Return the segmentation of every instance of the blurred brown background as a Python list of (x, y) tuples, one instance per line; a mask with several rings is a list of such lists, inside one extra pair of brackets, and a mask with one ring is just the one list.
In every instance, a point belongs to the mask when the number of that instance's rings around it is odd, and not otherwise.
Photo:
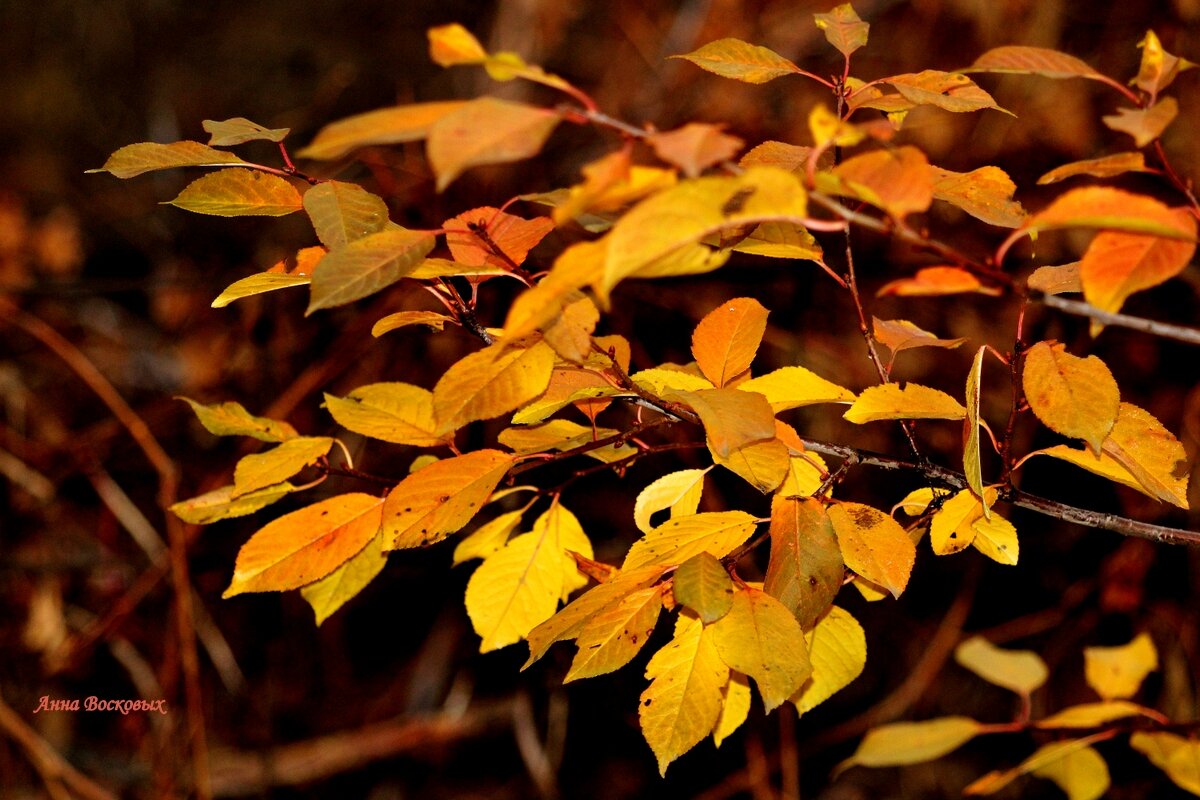
[[(420, 291), (402, 286), (358, 306), (305, 318), (302, 292), (281, 292), (214, 311), (209, 304), (225, 285), (313, 242), (304, 219), (213, 220), (163, 206), (191, 177), (168, 171), (128, 181), (84, 173), (127, 142), (205, 139), (200, 120), (244, 116), (271, 127), (290, 127), (296, 149), (327, 121), (394, 103), (492, 93), (558, 103), (540, 87), (492, 84), (479, 69), (440, 70), (426, 59), (425, 27), (463, 22), (493, 50), (513, 50), (582, 86), (609, 114), (666, 129), (693, 119), (726, 123), (750, 144), (770, 138), (806, 144), (806, 114), (821, 95), (799, 78), (748, 87), (666, 58), (728, 35), (768, 46), (820, 75), (841, 67), (810, 19), (834, 3), (793, 0), (322, 2), (131, 0), (0, 0), (0, 294), (75, 344), (141, 415), (182, 472), (181, 497), (227, 482), (240, 444), (207, 435), (173, 396), (240, 401), (253, 412), (284, 415), (303, 432), (332, 432), (319, 395), (385, 379), (431, 386), (442, 368), (474, 346), (466, 334), (403, 332), (372, 341), (368, 326), (389, 310), (430, 307)], [(1038, 700), (1052, 708), (1089, 698), (1079, 679), (1081, 646), (1124, 642), (1138, 629), (1154, 633), (1164, 664), (1143, 699), (1180, 719), (1196, 717), (1198, 554), (1158, 548), (1017, 513), (1023, 563), (1005, 569), (970, 554), (935, 561), (923, 547), (912, 589), (901, 602), (868, 606), (851, 592), (841, 599), (868, 627), (868, 672), (842, 695), (799, 721), (759, 713), (718, 752), (704, 742), (660, 780), (635, 723), (645, 655), (619, 674), (562, 688), (569, 646), (522, 675), (523, 646), (480, 657), (460, 600), (471, 567), (449, 568), (450, 546), (394, 554), (384, 575), (319, 630), (296, 593), (220, 599), (240, 543), (288, 503), (256, 516), (213, 525), (191, 545), (205, 730), (218, 794), (276, 798), (775, 797), (781, 759), (796, 763), (804, 798), (952, 797), (977, 774), (1014, 764), (1033, 748), (1023, 737), (977, 744), (929, 767), (851, 772), (831, 783), (828, 771), (872, 721), (962, 712), (997, 721), (1012, 715), (1011, 701), (945, 660), (961, 632), (980, 630), (1043, 652), (1055, 675)], [(183, 682), (170, 581), (156, 579), (164, 528), (153, 469), (113, 416), (62, 362), (11, 320), (0, 321), (0, 691), (11, 712), (0, 740), (0, 797), (49, 796), (15, 732), (30, 729), (116, 797), (186, 796)], [(1200, 1), (1075, 3), (1064, 0), (861, 1), (855, 7), (872, 25), (871, 45), (855, 57), (854, 75), (865, 79), (928, 68), (955, 69), (1001, 43), (1059, 47), (1123, 81), (1137, 70), (1136, 42), (1153, 26), (1169, 50), (1200, 61)], [(722, 298), (750, 293), (773, 310), (762, 368), (798, 362), (855, 389), (874, 382), (846, 301), (809, 266), (744, 260), (706, 278), (623, 286), (606, 330), (631, 337), (636, 365), (686, 359), (691, 326)], [(979, 79), (1016, 116), (914, 111), (903, 135), (945, 168), (1004, 167), (1031, 208), (1053, 195), (1033, 183), (1052, 166), (1129, 147), (1098, 120), (1116, 107), (1116, 95), (1088, 82), (988, 76)], [(364, 150), (357, 162), (312, 165), (314, 174), (359, 180), (388, 199), (397, 222), (430, 227), (465, 209), (575, 182), (581, 165), (616, 145), (611, 134), (562, 129), (538, 161), (471, 172), (437, 197), (419, 146)], [(1090, 345), (1081, 321), (1037, 312), (1032, 334), (1101, 355), (1114, 369), (1125, 398), (1151, 410), (1195, 452), (1200, 441), (1200, 362), (1194, 350), (1111, 329)], [(1007, 349), (1016, 312), (1005, 300), (872, 300), (872, 312)], [(632, 537), (629, 516), (635, 491), (668, 468), (657, 461), (564, 498), (594, 536), (600, 558), (618, 559)], [(1023, 486), (1074, 503), (1196, 529), (1198, 520), (1058, 465), (1031, 465)], [(1183, 109), (1165, 144), (1184, 174), (1200, 176), (1200, 78), (1188, 73), (1172, 89)], [(1194, 266), (1183, 278), (1131, 299), (1127, 312), (1196, 325), (1200, 286)], [(169, 715), (31, 714), (42, 697), (167, 698)], [(828, 410), (793, 412), (802, 433), (901, 453), (888, 428), (853, 429)], [(968, 354), (903, 355), (896, 375), (959, 393)], [(1176, 797), (1158, 774), (1113, 743), (1114, 797)], [(926, 262), (863, 234), (859, 266), (868, 289)], [(939, 236), (980, 253), (997, 242), (996, 231), (939, 209), (928, 220)], [(885, 503), (914, 487), (909, 479), (854, 473), (843, 496)], [(1038, 243), (1037, 264), (1073, 260), (1087, 239), (1064, 234)], [(373, 471), (402, 476), (412, 453), (377, 446), (360, 455)], [(930, 424), (921, 435), (943, 462), (953, 465), (958, 431)], [(1024, 781), (1002, 797), (1057, 797), (1052, 786)], [(733, 480), (718, 483), (728, 504), (759, 502)], [(1007, 394), (997, 369), (989, 419), (1007, 415)], [(570, 234), (558, 234), (533, 254), (545, 267)], [(505, 294), (495, 292), (489, 324), (501, 321)], [(1154, 181), (1132, 179), (1127, 186), (1155, 193)], [(1028, 430), (1022, 447), (1051, 442)]]

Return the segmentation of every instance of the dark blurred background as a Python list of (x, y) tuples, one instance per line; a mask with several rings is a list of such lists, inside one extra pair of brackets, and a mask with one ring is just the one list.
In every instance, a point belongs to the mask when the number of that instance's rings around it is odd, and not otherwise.
[[(224, 286), (314, 242), (304, 218), (216, 220), (161, 206), (194, 176), (164, 171), (128, 181), (83, 172), (129, 142), (205, 139), (201, 120), (245, 116), (270, 127), (288, 127), (296, 150), (330, 120), (392, 104), (491, 93), (551, 104), (560, 99), (537, 86), (491, 83), (481, 69), (441, 70), (427, 60), (425, 28), (459, 20), (493, 50), (513, 50), (580, 85), (612, 116), (665, 129), (693, 120), (725, 122), (751, 146), (768, 138), (807, 144), (806, 115), (822, 94), (799, 78), (754, 87), (724, 80), (670, 57), (727, 35), (766, 45), (819, 75), (841, 68), (810, 17), (833, 3), (795, 0), (549, 0), (354, 2), (119, 0), (0, 0), (0, 294), (80, 349), (147, 423), (182, 473), (181, 497), (226, 483), (243, 444), (207, 435), (173, 396), (236, 401), (318, 435), (334, 431), (319, 397), (383, 379), (431, 386), (442, 369), (475, 346), (466, 334), (402, 331), (374, 341), (368, 327), (387, 311), (431, 307), (425, 293), (403, 284), (371, 301), (304, 319), (304, 292), (283, 291), (214, 311), (208, 305)], [(1003, 568), (971, 553), (936, 561), (923, 546), (911, 589), (898, 603), (867, 604), (851, 589), (840, 599), (868, 628), (868, 672), (846, 691), (804, 718), (758, 711), (718, 752), (705, 741), (660, 779), (636, 723), (646, 655), (618, 674), (562, 688), (570, 646), (522, 674), (523, 645), (481, 657), (460, 599), (472, 566), (450, 569), (451, 545), (393, 555), (383, 576), (318, 630), (298, 593), (220, 599), (239, 546), (260, 524), (295, 505), (286, 500), (260, 516), (213, 524), (190, 546), (205, 731), (218, 795), (272, 798), (838, 798), (951, 798), (980, 773), (1014, 764), (1034, 749), (1028, 736), (984, 741), (926, 767), (829, 774), (870, 724), (958, 712), (1000, 722), (1014, 713), (1012, 698), (973, 679), (947, 656), (969, 631), (1042, 652), (1055, 676), (1037, 698), (1040, 712), (1093, 698), (1082, 683), (1081, 646), (1125, 642), (1139, 629), (1153, 633), (1163, 662), (1141, 699), (1180, 719), (1195, 718), (1199, 563), (1195, 551), (1166, 549), (1013, 511), (1022, 539), (1021, 565)], [(30, 731), (116, 797), (187, 796), (181, 651), (160, 552), (165, 534), (153, 469), (111, 413), (59, 358), (10, 319), (0, 321), (0, 685), (7, 711), (0, 740), (0, 797), (60, 797), (28, 755)], [(1200, 1), (1079, 3), (1066, 0), (859, 1), (855, 8), (872, 26), (870, 45), (853, 60), (857, 78), (964, 66), (989, 47), (1018, 43), (1064, 49), (1123, 81), (1136, 72), (1142, 34), (1153, 26), (1169, 50), (1200, 61)], [(847, 300), (809, 265), (746, 259), (704, 278), (622, 285), (604, 331), (632, 339), (635, 366), (686, 359), (691, 328), (714, 304), (734, 295), (754, 295), (773, 311), (759, 369), (799, 363), (857, 390), (874, 382)], [(1018, 182), (1018, 198), (1034, 209), (1056, 193), (1035, 186), (1036, 177), (1058, 164), (1129, 148), (1098, 121), (1117, 106), (1117, 95), (1091, 82), (984, 76), (978, 80), (1017, 116), (914, 111), (901, 135), (949, 170), (997, 164)], [(389, 201), (395, 221), (428, 227), (472, 207), (576, 182), (580, 167), (618, 144), (612, 134), (563, 126), (537, 161), (471, 171), (438, 197), (419, 145), (364, 149), (356, 160), (305, 166), (315, 175), (361, 181)], [(1195, 452), (1200, 441), (1200, 360), (1193, 349), (1110, 328), (1092, 344), (1082, 321), (1035, 311), (1030, 338), (1056, 338), (1107, 360), (1128, 399), (1152, 411)], [(872, 313), (1008, 349), (1017, 312), (1006, 299), (872, 299)], [(600, 559), (618, 560), (633, 537), (630, 515), (636, 491), (669, 468), (658, 460), (564, 497), (594, 538)], [(1098, 509), (1195, 529), (1199, 520), (1059, 464), (1031, 464), (1023, 488)], [(1171, 87), (1183, 110), (1164, 142), (1184, 175), (1200, 176), (1200, 77), (1190, 73)], [(834, 408), (790, 412), (802, 434), (903, 454), (891, 426), (847, 426)], [(1130, 299), (1127, 312), (1196, 325), (1200, 281), (1193, 266), (1178, 280)], [(1105, 744), (1119, 798), (1184, 796), (1119, 741)], [(169, 715), (31, 714), (42, 697), (167, 698)], [(896, 375), (960, 394), (968, 352), (902, 354)], [(861, 278), (869, 290), (928, 261), (867, 234), (858, 237)], [(1004, 234), (942, 207), (927, 218), (937, 236), (981, 254)], [(841, 496), (884, 504), (916, 486), (912, 479), (858, 471)], [(1087, 236), (1044, 236), (1030, 265), (1075, 260)], [(401, 477), (413, 453), (376, 445), (359, 455), (371, 470)], [(959, 431), (931, 423), (919, 435), (942, 464), (955, 464)], [(997, 426), (1007, 417), (1006, 375), (988, 366), (986, 416)], [(754, 509), (763, 503), (734, 479), (718, 479), (710, 498)], [(579, 232), (557, 232), (532, 255), (540, 269)], [(1057, 797), (1053, 786), (1025, 779), (1000, 797)], [(485, 323), (500, 324), (507, 294), (484, 289)], [(1018, 438), (1025, 450), (1054, 441), (1029, 427)], [(1120, 183), (1171, 199), (1151, 178)], [(245, 152), (268, 159), (271, 149), (250, 144)]]

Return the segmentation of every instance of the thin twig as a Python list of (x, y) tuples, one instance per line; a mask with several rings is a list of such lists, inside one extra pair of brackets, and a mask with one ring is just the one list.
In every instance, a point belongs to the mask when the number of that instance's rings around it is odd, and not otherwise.
[(1190, 328), (1128, 315), (1104, 311), (1084, 302), (1053, 295), (1031, 292), (1031, 298), (1045, 305), (1070, 314), (1087, 317), (1104, 324), (1132, 329), (1159, 337), (1193, 345), (1200, 345), (1200, 329)]

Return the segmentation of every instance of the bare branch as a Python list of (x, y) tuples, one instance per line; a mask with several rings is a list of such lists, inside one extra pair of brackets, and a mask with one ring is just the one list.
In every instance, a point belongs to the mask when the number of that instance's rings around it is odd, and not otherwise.
[(1128, 315), (1104, 311), (1085, 302), (1072, 300), (1055, 295), (1043, 294), (1030, 291), (1031, 297), (1045, 305), (1071, 314), (1087, 317), (1107, 325), (1129, 328), (1163, 338), (1200, 346), (1200, 329), (1190, 328)]

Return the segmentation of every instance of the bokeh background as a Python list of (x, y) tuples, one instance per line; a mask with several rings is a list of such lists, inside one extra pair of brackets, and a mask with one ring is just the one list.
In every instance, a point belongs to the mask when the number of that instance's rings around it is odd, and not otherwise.
[[(556, 103), (541, 87), (491, 83), (480, 69), (440, 70), (426, 58), (425, 28), (459, 20), (494, 50), (513, 50), (582, 86), (608, 114), (666, 129), (691, 120), (722, 122), (751, 144), (770, 138), (806, 144), (806, 114), (822, 95), (799, 78), (748, 87), (666, 58), (728, 35), (768, 46), (818, 74), (841, 68), (810, 18), (833, 3), (802, 0), (466, 0), (350, 1), (0, 0), (0, 295), (80, 351), (137, 411), (181, 471), (181, 498), (224, 483), (248, 445), (207, 435), (174, 396), (237, 401), (318, 435), (334, 431), (319, 397), (383, 379), (431, 386), (443, 368), (475, 346), (467, 334), (402, 331), (374, 341), (368, 328), (384, 312), (432, 306), (420, 289), (401, 285), (368, 302), (304, 319), (303, 292), (281, 292), (214, 310), (208, 305), (224, 286), (314, 242), (304, 219), (214, 220), (162, 206), (193, 176), (168, 171), (126, 181), (85, 173), (127, 142), (205, 139), (200, 120), (244, 116), (271, 127), (290, 127), (297, 149), (327, 121), (391, 104), (490, 93)], [(1196, 718), (1200, 563), (1196, 551), (1162, 548), (1013, 511), (1022, 539), (1022, 564), (1004, 568), (970, 554), (937, 561), (923, 548), (911, 589), (899, 603), (866, 604), (850, 589), (841, 600), (868, 628), (868, 671), (849, 690), (803, 718), (757, 712), (718, 752), (704, 742), (660, 779), (635, 723), (645, 655), (617, 675), (561, 687), (571, 648), (561, 644), (545, 662), (522, 674), (523, 646), (481, 657), (460, 600), (471, 566), (450, 569), (450, 546), (394, 554), (383, 576), (318, 630), (297, 593), (220, 599), (240, 543), (289, 504), (193, 533), (188, 559), (197, 630), (203, 731), (217, 795), (280, 798), (838, 798), (949, 798), (982, 772), (1015, 764), (1035, 746), (1028, 736), (988, 739), (929, 766), (829, 775), (870, 724), (959, 712), (1002, 721), (1014, 713), (1011, 698), (969, 676), (948, 654), (971, 631), (1042, 652), (1054, 676), (1036, 700), (1042, 711), (1091, 698), (1081, 680), (1081, 646), (1124, 642), (1141, 629), (1154, 635), (1163, 661), (1141, 698), (1179, 719)], [(58, 797), (49, 747), (114, 797), (186, 797), (190, 789), (183, 658), (161, 543), (166, 536), (155, 471), (111, 412), (64, 362), (8, 313), (0, 331), (0, 797)], [(1169, 50), (1200, 61), (1200, 1), (1079, 3), (1066, 0), (859, 0), (873, 35), (852, 70), (859, 77), (961, 67), (1001, 43), (1058, 47), (1123, 80), (1137, 71), (1137, 41), (1153, 26)], [(808, 265), (744, 260), (704, 278), (622, 286), (605, 331), (630, 337), (636, 365), (686, 360), (690, 329), (714, 304), (734, 295), (754, 295), (773, 311), (760, 369), (799, 363), (854, 388), (874, 382), (846, 299)], [(950, 170), (995, 164), (1011, 173), (1028, 208), (1053, 196), (1034, 181), (1057, 164), (1128, 148), (1098, 120), (1117, 106), (1117, 95), (1089, 82), (989, 76), (979, 79), (1014, 116), (914, 111), (902, 135)], [(465, 209), (575, 182), (580, 166), (617, 145), (612, 134), (563, 126), (537, 161), (473, 171), (436, 196), (420, 146), (365, 149), (352, 161), (311, 165), (313, 174), (359, 181), (386, 198), (397, 222), (432, 227)], [(1038, 311), (1029, 318), (1033, 338), (1057, 338), (1110, 363), (1127, 399), (1153, 411), (1195, 453), (1200, 442), (1200, 360), (1193, 349), (1111, 329), (1092, 344), (1081, 321)], [(873, 313), (1007, 349), (1017, 312), (1005, 299), (871, 300)], [(607, 476), (564, 500), (583, 518), (601, 557), (617, 561), (632, 538), (629, 516), (636, 490), (670, 467), (642, 462), (622, 480)], [(1200, 520), (1057, 464), (1030, 466), (1023, 488), (1086, 506), (1194, 529)], [(1176, 82), (1182, 113), (1164, 141), (1181, 172), (1200, 177), (1200, 75)], [(1194, 266), (1178, 280), (1130, 299), (1129, 313), (1196, 325), (1200, 279)], [(1112, 765), (1116, 798), (1185, 796), (1118, 741), (1100, 746)], [(801, 433), (902, 454), (889, 425), (853, 428), (830, 409), (792, 412)], [(167, 698), (170, 715), (31, 714), (42, 697)], [(959, 393), (968, 353), (904, 354), (896, 375)], [(859, 271), (868, 291), (928, 260), (862, 234)], [(939, 236), (977, 253), (995, 245), (997, 232), (940, 208), (927, 221)], [(840, 490), (845, 497), (887, 504), (915, 486), (911, 478), (857, 471)], [(401, 477), (412, 452), (355, 444), (365, 465)], [(1074, 260), (1087, 238), (1064, 234), (1039, 241), (1036, 264)], [(920, 436), (943, 463), (954, 464), (959, 431), (931, 423)], [(709, 502), (761, 504), (733, 479), (718, 481)], [(1008, 415), (1004, 374), (990, 370), (989, 420)], [(533, 253), (543, 267), (580, 232), (564, 229)], [(1025, 779), (1001, 797), (1060, 797), (1052, 786)], [(482, 309), (498, 324), (508, 295), (487, 288)], [(1028, 425), (1018, 442), (1028, 449), (1053, 441)], [(1154, 194), (1163, 188), (1145, 177), (1121, 184)], [(270, 148), (247, 145), (249, 155), (271, 158)]]

